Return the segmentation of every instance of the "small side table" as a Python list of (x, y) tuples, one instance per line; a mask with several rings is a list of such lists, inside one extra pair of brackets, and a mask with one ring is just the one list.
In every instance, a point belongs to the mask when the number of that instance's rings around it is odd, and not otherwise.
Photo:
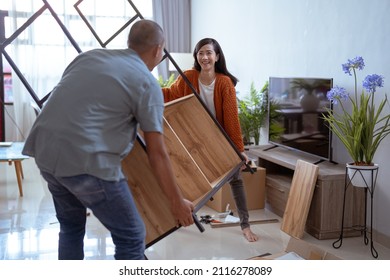
[(9, 165), (13, 165), (11, 164), (14, 163), (17, 181), (18, 183), (19, 193), (22, 198), (23, 195), (22, 180), (24, 177), (22, 166), (22, 160), (30, 158), (28, 156), (22, 155), (21, 151), (22, 151), (24, 144), (24, 142), (0, 142), (0, 162), (8, 162)]
[[(372, 235), (373, 221), (373, 201), (378, 171), (379, 167), (377, 166), (368, 171), (370, 175), (368, 180), (364, 179), (365, 201), (365, 213), (364, 226), (359, 226), (360, 230), (364, 233), (364, 244), (368, 246), (369, 240), (367, 236), (368, 232), (370, 236), (370, 241), (371, 253), (374, 258), (378, 258), (378, 254), (374, 246), (373, 241)], [(347, 187), (352, 186), (352, 179), (349, 178), (348, 172), (348, 168), (346, 168), (345, 182), (344, 195), (343, 207), (342, 216), (341, 230), (339, 239), (333, 242), (333, 247), (337, 249), (341, 247), (343, 239), (344, 225), (344, 218), (346, 195)], [(367, 223), (367, 196), (368, 192), (370, 195), (370, 227), (368, 230)], [(356, 176), (363, 176), (357, 167), (353, 172), (352, 178)]]

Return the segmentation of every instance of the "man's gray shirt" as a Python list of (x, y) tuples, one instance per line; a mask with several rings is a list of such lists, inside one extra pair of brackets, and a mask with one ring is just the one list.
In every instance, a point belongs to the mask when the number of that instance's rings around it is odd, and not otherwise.
[(95, 176), (105, 180), (116, 181), (124, 177), (121, 168), (121, 161), (132, 149), (136, 137), (138, 124), (143, 131), (154, 131), (162, 133), (162, 119), (164, 107), (161, 89), (156, 80), (139, 56), (132, 49), (118, 50), (97, 49), (80, 54), (66, 69), (59, 84), (53, 90), (50, 97), (33, 126), (24, 146), (23, 154), (34, 157), (39, 168), (54, 175), (63, 177), (87, 174)]

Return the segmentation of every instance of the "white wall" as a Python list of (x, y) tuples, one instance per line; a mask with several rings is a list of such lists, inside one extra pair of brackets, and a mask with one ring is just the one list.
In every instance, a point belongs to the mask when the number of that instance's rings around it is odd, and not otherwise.
[[(240, 79), (237, 88), (240, 96), (248, 93), (252, 81), (259, 89), (270, 76), (287, 76), (330, 77), (334, 78), (334, 84), (353, 90), (353, 79), (342, 71), (341, 64), (356, 56), (362, 56), (365, 60), (366, 68), (357, 74), (360, 81), (368, 74), (382, 74), (385, 78), (385, 89), (378, 92), (378, 94), (390, 93), (390, 22), (387, 18), (390, 14), (390, 1), (386, 0), (192, 0), (192, 46), (205, 37), (213, 37), (219, 41), (225, 54), (229, 70)], [(390, 137), (388, 137), (381, 146), (374, 159), (380, 166), (379, 174), (374, 199), (374, 229), (381, 236), (390, 237), (390, 220), (388, 216), (390, 209), (390, 174), (387, 160), (390, 156)], [(334, 160), (343, 164), (351, 160), (337, 139), (334, 139)], [(390, 109), (388, 105), (385, 110), (389, 113)]]

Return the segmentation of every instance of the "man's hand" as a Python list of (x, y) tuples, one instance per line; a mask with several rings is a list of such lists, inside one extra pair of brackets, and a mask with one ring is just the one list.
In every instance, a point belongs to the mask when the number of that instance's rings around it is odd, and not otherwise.
[(186, 199), (182, 199), (179, 203), (172, 203), (171, 207), (171, 211), (176, 220), (177, 224), (183, 226), (188, 226), (194, 223), (193, 217), (192, 214), (194, 207), (192, 203)]

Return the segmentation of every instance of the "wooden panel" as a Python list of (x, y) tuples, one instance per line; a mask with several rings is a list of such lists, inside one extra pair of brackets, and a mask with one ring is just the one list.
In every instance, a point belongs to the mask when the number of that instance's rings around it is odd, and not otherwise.
[(122, 167), (125, 174), (128, 178), (128, 183), (138, 209), (143, 219), (146, 229), (147, 234), (145, 242), (147, 244), (151, 242), (175, 228), (175, 221), (170, 211), (168, 200), (159, 186), (152, 172), (146, 153), (138, 142), (136, 142), (134, 147), (130, 154), (122, 161)]
[[(156, 180), (150, 167), (146, 152), (137, 140), (132, 151), (122, 162), (122, 167), (124, 174), (128, 177), (128, 182), (139, 211), (144, 221), (147, 231), (146, 243), (149, 243), (170, 231), (174, 229), (176, 225), (170, 211), (170, 206), (168, 201)], [(173, 171), (184, 197), (197, 205), (197, 200), (205, 195), (211, 190), (211, 186), (187, 152), (170, 129), (165, 129), (164, 138), (166, 145), (170, 155)]]
[(317, 179), (319, 168), (318, 166), (298, 159), (296, 166), (286, 207), (283, 217), (283, 221), (281, 227), (282, 230), (292, 236), (298, 238), (302, 238), (313, 194), (315, 185)]
[(175, 133), (169, 128), (166, 122), (164, 124), (164, 138), (171, 160), (172, 166), (176, 179), (181, 190), (185, 198), (193, 202), (194, 202), (205, 194), (209, 192), (212, 186), (205, 176), (201, 171), (198, 165), (194, 161), (182, 144)]
[(206, 113), (202, 105), (193, 94), (166, 104), (164, 115), (168, 123), (181, 141), (206, 177), (210, 183), (217, 181), (226, 174), (227, 170), (231, 170), (239, 164), (241, 160), (232, 146), (215, 123), (213, 119)]

